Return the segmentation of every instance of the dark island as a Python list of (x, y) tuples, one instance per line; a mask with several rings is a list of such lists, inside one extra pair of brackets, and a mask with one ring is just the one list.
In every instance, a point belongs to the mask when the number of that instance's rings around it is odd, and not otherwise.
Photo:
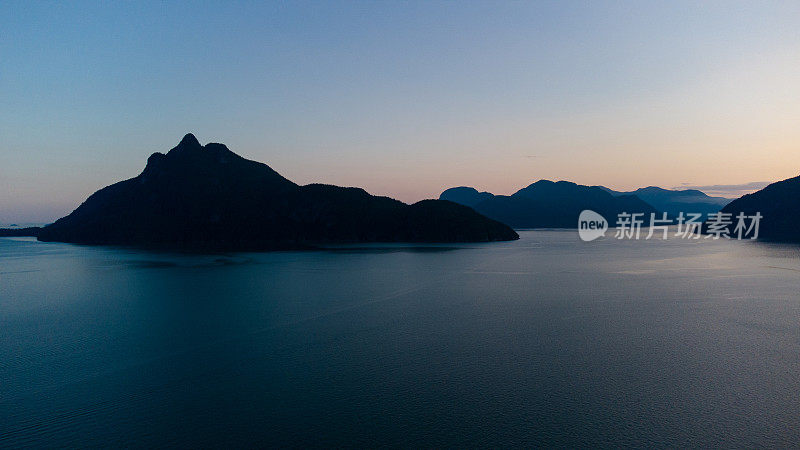
[(26, 227), (24, 228), (0, 228), (0, 237), (37, 237), (42, 227)]
[(386, 197), (374, 196), (359, 188), (348, 188), (319, 184), (300, 186), (283, 177), (265, 164), (245, 159), (218, 143), (200, 144), (192, 134), (187, 134), (178, 145), (166, 154), (156, 153), (150, 156), (143, 172), (136, 177), (105, 187), (92, 195), (72, 213), (39, 231), (38, 240), (88, 244), (127, 245), (189, 249), (238, 250), (263, 250), (307, 248), (325, 244), (375, 242), (480, 242), (518, 239), (518, 235), (508, 226), (480, 215), (470, 208), (449, 201), (425, 200), (411, 205)]
[(727, 228), (730, 235), (735, 234), (736, 217), (742, 212), (747, 216), (753, 216), (759, 213), (762, 217), (759, 224), (759, 239), (789, 242), (800, 242), (800, 176), (771, 184), (754, 193), (745, 195), (722, 208), (721, 212), (730, 214), (733, 223)]

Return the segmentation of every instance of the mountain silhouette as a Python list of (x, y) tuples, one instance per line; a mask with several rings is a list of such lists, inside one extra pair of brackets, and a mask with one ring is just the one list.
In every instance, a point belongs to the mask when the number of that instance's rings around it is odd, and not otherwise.
[(615, 196), (630, 195), (634, 195), (651, 205), (659, 211), (668, 213), (669, 218), (675, 218), (682, 212), (686, 214), (691, 213), (702, 213), (704, 218), (708, 214), (718, 212), (727, 204), (731, 202), (731, 199), (720, 197), (711, 197), (701, 191), (692, 189), (682, 190), (669, 190), (654, 186), (640, 188), (634, 191), (626, 192), (615, 191), (602, 186), (598, 186)]
[(771, 184), (754, 193), (745, 195), (731, 202), (723, 208), (722, 213), (731, 213), (733, 224), (728, 229), (732, 237), (734, 233), (734, 228), (737, 222), (736, 216), (742, 213), (748, 216), (753, 216), (757, 213), (761, 214), (762, 218), (759, 225), (759, 238), (767, 240), (800, 242), (800, 176)]
[[(488, 217), (516, 228), (577, 228), (579, 212), (586, 209), (592, 210), (600, 214), (612, 224), (616, 222), (618, 214), (625, 212), (630, 213), (644, 213), (643, 219), (649, 223), (650, 214), (658, 211), (654, 208), (634, 195), (623, 195), (615, 196), (601, 188), (581, 185), (565, 181), (540, 180), (524, 188), (509, 196), (491, 195), (471, 205), (476, 211)], [(442, 193), (441, 198), (460, 199), (465, 198), (469, 201), (474, 201), (476, 196), (461, 195), (453, 196), (451, 188)], [(459, 194), (470, 194), (463, 188), (455, 188)]]
[(518, 235), (506, 225), (487, 218), (464, 206), (447, 201), (427, 200), (410, 205), (387, 197), (372, 196), (362, 189), (318, 184), (300, 186), (283, 177), (267, 165), (246, 159), (232, 152), (224, 144), (212, 143), (202, 146), (192, 134), (187, 134), (178, 145), (166, 154), (155, 153), (149, 157), (145, 169), (136, 177), (105, 187), (92, 195), (72, 213), (39, 231), (38, 240), (93, 244), (133, 245), (192, 249), (261, 250), (310, 247), (321, 244), (369, 242), (474, 242), (518, 239)]
[(440, 200), (446, 200), (461, 204), (466, 206), (473, 207), (484, 200), (494, 197), (494, 195), (488, 192), (480, 192), (474, 188), (461, 186), (463, 187), (458, 187), (450, 188), (441, 193), (439, 197)]

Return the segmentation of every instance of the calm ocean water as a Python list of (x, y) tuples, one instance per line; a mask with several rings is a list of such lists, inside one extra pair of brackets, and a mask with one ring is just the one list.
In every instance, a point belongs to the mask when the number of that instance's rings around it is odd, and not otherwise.
[(529, 231), (518, 242), (446, 246), (374, 246), (323, 251), (217, 255), (185, 255), (43, 243), (23, 238), (0, 238), (0, 447), (27, 445), (93, 446), (240, 446), (244, 445), (349, 446), (692, 446), (780, 447), (800, 445), (800, 247), (737, 241), (579, 241), (575, 231)]

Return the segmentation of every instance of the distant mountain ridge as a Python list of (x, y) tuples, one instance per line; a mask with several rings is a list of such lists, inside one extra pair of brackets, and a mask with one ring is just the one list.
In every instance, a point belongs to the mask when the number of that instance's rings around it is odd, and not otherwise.
[(648, 222), (651, 214), (657, 210), (634, 195), (623, 195), (615, 196), (599, 187), (580, 185), (566, 181), (539, 180), (509, 196), (497, 195), (479, 192), (473, 188), (460, 187), (446, 190), (440, 195), (440, 199), (459, 201), (472, 207), (481, 214), (516, 228), (576, 228), (581, 210), (590, 209), (600, 214), (613, 224), (620, 213), (642, 213)]
[(22, 228), (0, 228), (0, 237), (34, 237), (38, 236), (39, 232), (41, 231), (41, 227), (26, 227)]
[(145, 169), (136, 177), (105, 187), (92, 195), (72, 213), (38, 231), (38, 240), (95, 244), (142, 245), (147, 246), (231, 250), (263, 250), (306, 247), (329, 243), (384, 242), (474, 242), (518, 239), (518, 235), (506, 225), (487, 218), (464, 206), (447, 201), (425, 200), (411, 205), (386, 197), (372, 196), (362, 189), (316, 184), (300, 186), (283, 177), (265, 164), (245, 159), (218, 143), (200, 144), (191, 133), (166, 154), (155, 153), (149, 157)]
[(731, 199), (720, 197), (711, 197), (701, 191), (693, 189), (681, 190), (669, 190), (654, 186), (640, 188), (634, 191), (624, 192), (617, 191), (601, 186), (597, 186), (616, 196), (631, 195), (635, 195), (652, 206), (660, 212), (667, 212), (670, 218), (676, 218), (681, 211), (686, 214), (691, 213), (701, 213), (704, 217), (711, 213), (719, 212), (725, 205), (731, 202)]
[(488, 192), (479, 192), (476, 188), (462, 186), (448, 189), (441, 193), (439, 199), (442, 200), (446, 200), (461, 204), (466, 206), (473, 207), (482, 201), (492, 198), (494, 195)]

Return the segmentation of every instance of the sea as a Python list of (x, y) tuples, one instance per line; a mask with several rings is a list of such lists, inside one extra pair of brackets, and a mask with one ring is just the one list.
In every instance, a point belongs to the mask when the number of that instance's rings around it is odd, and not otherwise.
[(795, 447), (800, 445), (800, 246), (720, 239), (617, 240), (611, 237), (583, 243), (575, 230), (528, 230), (515, 242), (434, 245), (394, 244), (339, 246), (317, 251), (207, 254), (174, 253), (38, 242), (32, 238), (0, 238), (0, 447), (539, 447)]

